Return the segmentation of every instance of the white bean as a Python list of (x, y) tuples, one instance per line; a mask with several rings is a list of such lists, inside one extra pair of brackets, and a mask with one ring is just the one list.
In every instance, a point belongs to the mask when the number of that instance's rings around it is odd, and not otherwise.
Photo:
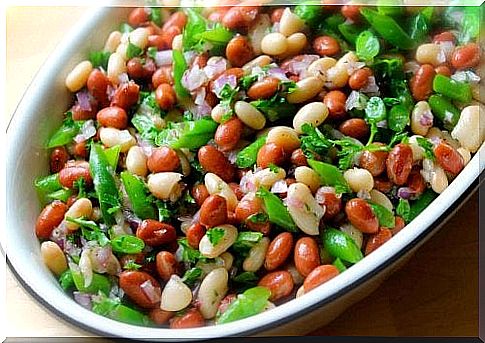
[(325, 212), (324, 208), (319, 205), (313, 196), (309, 188), (302, 183), (296, 183), (292, 184), (288, 187), (287, 196), (287, 205), (289, 213), (297, 226), (304, 232), (309, 235), (319, 235), (319, 223)]
[(261, 42), (261, 49), (263, 53), (271, 56), (284, 54), (286, 51), (288, 46), (287, 41), (285, 36), (278, 32), (271, 32), (273, 33), (266, 34), (263, 38)]
[(196, 263), (196, 267), (201, 269), (202, 271), (202, 278), (203, 278), (215, 269), (222, 268), (228, 269), (225, 263), (225, 260), (222, 258), (225, 253), (224, 253), (219, 256), (209, 261), (200, 260)]
[(325, 84), (327, 88), (331, 89), (335, 89), (344, 87), (347, 83), (349, 78), (348, 71), (347, 67), (343, 65), (339, 65), (337, 61), (337, 64), (333, 67), (327, 70), (326, 77), (326, 82)]
[(246, 73), (250, 73), (250, 72), (253, 68), (257, 66), (262, 67), (270, 64), (273, 60), (270, 56), (266, 55), (260, 55), (252, 60), (245, 64), (242, 68), (245, 72)]
[(411, 129), (413, 133), (418, 135), (425, 136), (428, 132), (428, 130), (432, 127), (433, 123), (433, 115), (430, 108), (429, 104), (425, 101), (419, 101), (415, 106), (412, 112), (411, 117)]
[(303, 296), (305, 294), (304, 287), (302, 284), (298, 289), (295, 295), (296, 298)]
[(361, 249), (363, 244), (363, 233), (352, 225), (353, 224), (348, 223), (340, 226), (341, 230), (347, 234), (352, 238), (359, 249)]
[(66, 87), (72, 92), (75, 92), (81, 89), (85, 86), (87, 81), (90, 74), (93, 69), (91, 62), (86, 60), (81, 62), (73, 68), (71, 72), (67, 76), (65, 82)]
[(145, 27), (140, 27), (130, 32), (129, 37), (129, 42), (142, 49), (145, 49), (148, 43), (148, 31)]
[(443, 192), (448, 186), (448, 180), (445, 172), (441, 167), (436, 164), (435, 164), (431, 179), (430, 184), (433, 190), (434, 191), (439, 194)]
[(180, 34), (174, 37), (172, 41), (172, 50), (177, 50), (182, 51), (183, 47), (183, 36), (184, 35)]
[(301, 31), (305, 27), (305, 23), (299, 16), (295, 14), (287, 6), (283, 12), (279, 24), (279, 32), (287, 37), (297, 32)]
[(266, 168), (256, 172), (253, 176), (253, 182), (256, 187), (260, 187), (271, 188), (277, 181), (282, 180), (286, 177), (286, 171), (282, 168), (278, 167), (274, 169), (272, 168)]
[(423, 44), (418, 47), (416, 51), (416, 61), (422, 64), (430, 64), (436, 67), (437, 66), (446, 62), (446, 56), (444, 52), (438, 44), (430, 43), (426, 43), (428, 44)]
[(230, 253), (226, 251), (219, 256), (224, 262), (224, 267), (228, 272), (232, 267), (234, 259), (234, 256)]
[(373, 188), (370, 192), (370, 197), (372, 202), (377, 204), (383, 206), (392, 212), (393, 210), (393, 205), (389, 198), (383, 193)]
[(424, 150), (417, 142), (417, 138), (423, 138), (422, 136), (418, 135), (414, 135), (410, 137), (408, 142), (410, 147), (411, 147), (413, 155), (413, 162), (419, 161), (423, 159), (424, 157)]
[(293, 56), (299, 54), (304, 48), (307, 44), (307, 39), (306, 35), (300, 32), (297, 32), (288, 37), (287, 38), (287, 50), (284, 55), (285, 56)]
[(311, 76), (297, 82), (296, 85), (296, 89), (291, 93), (287, 95), (287, 99), (289, 103), (301, 103), (311, 99), (316, 96), (319, 92), (323, 90), (324, 81), (319, 78), (314, 76)]
[(229, 277), (226, 268), (217, 268), (210, 272), (202, 281), (198, 293), (197, 298), (199, 306), (199, 310), (205, 319), (210, 319), (214, 318), (217, 312), (219, 304), (226, 294), (228, 290), (228, 281)]
[(329, 57), (323, 57), (313, 62), (308, 68), (307, 74), (310, 76), (314, 76), (319, 78), (324, 82), (326, 81), (326, 77), (327, 73), (328, 70), (336, 65), (337, 61), (336, 59)]
[(374, 186), (374, 180), (372, 174), (368, 170), (361, 168), (355, 168), (349, 169), (345, 171), (343, 175), (353, 192), (365, 191), (370, 192)]
[(100, 141), (107, 147), (112, 147), (118, 145), (120, 146), (120, 152), (127, 152), (130, 148), (136, 144), (136, 139), (132, 136), (128, 130), (120, 130), (115, 128), (109, 127), (103, 127), (99, 129)]
[(216, 122), (220, 124), (221, 122), (222, 124), (222, 119), (224, 115), (228, 110), (227, 109), (224, 105), (220, 104), (217, 104), (211, 111), (211, 118)]
[(157, 198), (163, 200), (170, 200), (173, 202), (177, 200), (181, 196), (182, 188), (180, 184), (183, 175), (179, 173), (173, 172), (161, 172), (148, 175), (148, 181), (147, 183), (149, 191)]
[(238, 233), (237, 229), (232, 225), (226, 224), (216, 227), (219, 229), (223, 229), (224, 233), (221, 239), (217, 243), (216, 245), (213, 245), (206, 233), (203, 237), (199, 243), (199, 250), (202, 256), (209, 258), (214, 258), (220, 255), (228, 249), (236, 241)]
[(147, 175), (147, 158), (141, 147), (137, 146), (132, 146), (128, 151), (126, 158), (126, 167), (129, 172), (133, 174), (138, 175), (143, 177)]
[(294, 284), (297, 285), (303, 284), (304, 280), (304, 278), (298, 271), (295, 266), (293, 262), (292, 262), (287, 265), (286, 270), (291, 274)]
[(485, 107), (479, 105), (467, 106), (462, 110), (458, 122), (452, 131), (451, 136), (459, 141), (462, 146), (471, 152), (475, 152), (478, 150), (485, 139)]
[(120, 79), (119, 78), (122, 73), (126, 72), (126, 65), (124, 57), (120, 54), (116, 52), (112, 54), (111, 54), (108, 61), (107, 71), (107, 75), (109, 79), (112, 83), (116, 85), (120, 83)]
[(61, 275), (67, 268), (67, 261), (65, 256), (59, 245), (54, 242), (50, 241), (46, 241), (42, 243), (40, 248), (43, 261), (50, 271), (51, 270), (57, 276)]
[(265, 258), (270, 242), (269, 238), (264, 237), (251, 248), (248, 255), (243, 262), (243, 270), (247, 272), (257, 272), (261, 268), (264, 263)]
[(112, 53), (116, 51), (117, 48), (121, 41), (121, 36), (122, 36), (121, 32), (117, 31), (112, 31), (105, 42), (104, 51)]
[(229, 211), (234, 211), (237, 205), (238, 201), (236, 196), (234, 192), (229, 185), (225, 182), (218, 176), (212, 173), (207, 173), (204, 178), (204, 182), (209, 194), (212, 195), (217, 194), (225, 198), (227, 202), (227, 206)]
[(462, 147), (461, 147), (457, 149), (457, 151), (462, 157), (465, 166), (466, 165), (467, 165), (471, 159), (471, 152), (466, 149)]
[(165, 311), (173, 311), (171, 312), (179, 311), (187, 307), (191, 303), (192, 299), (192, 292), (190, 288), (176, 275), (172, 275), (162, 291), (161, 297), (160, 308)]
[(293, 128), (285, 126), (278, 126), (270, 129), (267, 136), (266, 143), (273, 143), (278, 145), (282, 147), (285, 151), (290, 153), (296, 149), (300, 147), (300, 140), (297, 133)]
[(234, 110), (237, 116), (244, 124), (253, 129), (258, 130), (262, 129), (266, 123), (266, 119), (264, 115), (256, 108), (250, 104), (245, 101), (237, 101), (234, 106)]
[(312, 169), (306, 166), (300, 166), (295, 169), (294, 173), (296, 181), (304, 184), (308, 186), (312, 192), (313, 194), (317, 191), (320, 186), (321, 182), (319, 175)]
[(305, 124), (309, 124), (314, 127), (318, 127), (320, 125), (324, 122), (328, 115), (328, 109), (326, 105), (322, 102), (312, 102), (302, 107), (296, 114), (293, 119), (293, 126), (295, 130), (298, 134), (303, 134), (302, 126)]
[(122, 57), (125, 62), (126, 62), (128, 58), (127, 55), (128, 45), (130, 45), (126, 42), (123, 42), (119, 44), (115, 52), (120, 56)]
[(80, 198), (73, 203), (69, 208), (65, 214), (64, 221), (66, 226), (69, 231), (74, 231), (78, 229), (79, 225), (75, 223), (67, 221), (68, 217), (77, 219), (82, 217), (86, 218), (90, 218), (92, 214), (92, 205), (91, 201), (87, 198)]

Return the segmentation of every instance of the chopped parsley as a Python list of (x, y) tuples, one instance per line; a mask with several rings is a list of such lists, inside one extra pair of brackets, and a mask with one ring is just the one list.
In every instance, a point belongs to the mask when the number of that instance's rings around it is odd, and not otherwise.
[(214, 227), (216, 228), (209, 229), (206, 233), (206, 235), (213, 246), (216, 246), (224, 236), (225, 234), (225, 230), (222, 228)]

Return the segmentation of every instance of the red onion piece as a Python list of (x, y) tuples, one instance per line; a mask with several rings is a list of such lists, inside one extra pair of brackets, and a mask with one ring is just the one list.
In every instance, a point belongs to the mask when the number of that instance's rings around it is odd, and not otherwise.
[(285, 180), (277, 180), (273, 185), (270, 191), (271, 191), (271, 193), (279, 194), (286, 193), (288, 189), (288, 186)]
[(76, 143), (80, 143), (85, 141), (89, 139), (90, 138), (95, 136), (97, 131), (94, 125), (94, 121), (92, 120), (87, 120), (83, 125), (81, 128), (79, 133), (73, 138)]
[(159, 287), (155, 287), (152, 283), (151, 280), (147, 280), (140, 285), (140, 287), (142, 291), (152, 303), (156, 303), (160, 301), (161, 296)]
[(300, 78), (306, 73), (310, 64), (319, 59), (321, 57), (318, 55), (312, 55), (308, 54), (306, 55), (301, 55), (297, 57), (299, 58), (293, 58), (289, 63), (284, 65), (286, 66), (285, 71), (290, 73), (296, 75), (300, 76)]
[(77, 100), (81, 110), (86, 111), (90, 111), (92, 110), (90, 94), (89, 93), (87, 90), (82, 90), (84, 91), (77, 92), (76, 95)]
[(420, 124), (424, 126), (431, 127), (433, 124), (433, 120), (434, 118), (432, 113), (430, 112), (432, 111), (425, 111), (421, 116), (419, 120)]
[(182, 84), (187, 90), (192, 91), (193, 91), (202, 86), (208, 81), (208, 79), (206, 75), (202, 69), (197, 65), (194, 65), (192, 68), (184, 72), (184, 74), (182, 78)]
[(405, 199), (412, 199), (416, 194), (416, 192), (412, 189), (408, 187), (400, 187), (397, 192), (397, 196), (400, 198)]
[(226, 84), (230, 85), (231, 88), (236, 88), (237, 84), (237, 79), (235, 75), (223, 75), (215, 80), (213, 86), (213, 90), (215, 94), (219, 97), (220, 93)]
[(209, 79), (212, 79), (218, 76), (224, 72), (227, 68), (227, 60), (224, 58), (219, 56), (215, 56), (208, 59), (207, 64), (203, 70)]
[(161, 51), (157, 51), (157, 52), (155, 55), (155, 62), (158, 68), (159, 67), (164, 66), (171, 65), (173, 61), (172, 54), (172, 50), (165, 50)]
[(279, 68), (272, 68), (267, 71), (268, 76), (271, 76), (283, 81), (289, 81), (289, 79), (286, 75), (285, 71), (283, 69)]
[(75, 291), (73, 293), (74, 300), (79, 304), (85, 308), (91, 310), (92, 304), (91, 299), (91, 295), (86, 293)]

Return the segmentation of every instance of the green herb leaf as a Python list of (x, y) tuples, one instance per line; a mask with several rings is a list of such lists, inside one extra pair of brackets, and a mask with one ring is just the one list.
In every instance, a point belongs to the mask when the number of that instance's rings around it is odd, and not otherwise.
[(66, 116), (63, 122), (62, 126), (52, 135), (48, 142), (46, 146), (47, 149), (65, 145), (72, 142), (73, 138), (77, 135), (80, 129), (84, 123), (84, 121), (74, 121), (72, 118), (72, 113), (67, 111)]
[(402, 104), (394, 105), (389, 112), (387, 120), (388, 126), (391, 130), (398, 132), (402, 132), (409, 123), (410, 112), (410, 108)]
[(394, 214), (385, 207), (381, 205), (374, 203), (369, 202), (369, 203), (377, 217), (379, 221), (379, 225), (383, 227), (390, 228), (394, 228), (395, 226), (395, 219)]
[(130, 25), (126, 23), (122, 23), (120, 26), (119, 32), (120, 31), (122, 33), (128, 33), (134, 30)]
[(263, 311), (267, 304), (271, 293), (268, 288), (259, 286), (247, 290), (243, 293), (238, 295), (236, 299), (230, 304), (226, 310), (220, 317), (216, 318), (216, 324), (222, 324), (231, 322), (255, 315)]
[(187, 238), (182, 238), (177, 241), (179, 245), (179, 247), (182, 251), (181, 256), (183, 262), (194, 263), (195, 263), (202, 257), (201, 252), (197, 250), (192, 248), (188, 243)]
[(222, 238), (223, 238), (225, 234), (225, 230), (221, 228), (215, 227), (216, 228), (212, 228), (207, 231), (206, 234), (210, 242), (213, 246), (217, 245)]
[(111, 246), (113, 251), (115, 252), (127, 254), (136, 254), (142, 252), (145, 246), (145, 244), (143, 240), (135, 236), (131, 235), (119, 235), (111, 240)]
[(149, 14), (150, 21), (154, 22), (156, 25), (160, 26), (164, 23), (163, 22), (161, 11), (161, 8), (157, 7), (153, 7), (151, 8), (150, 9), (150, 16)]
[(356, 263), (362, 259), (363, 255), (361, 251), (358, 247), (353, 239), (349, 235), (342, 231), (333, 228), (329, 228), (324, 231), (323, 236), (323, 244), (326, 251), (331, 255), (344, 261), (352, 263)]
[(409, 201), (406, 199), (399, 199), (399, 202), (397, 207), (396, 208), (396, 214), (399, 216), (407, 223), (410, 221), (410, 212), (411, 210)]
[(327, 154), (329, 147), (330, 149), (333, 145), (332, 141), (325, 137), (325, 135), (318, 129), (307, 123), (302, 126), (302, 131), (306, 134), (301, 137), (301, 148), (305, 156), (313, 159), (319, 156), (324, 156)]
[(356, 40), (356, 53), (358, 57), (362, 60), (369, 61), (373, 60), (374, 57), (378, 55), (380, 48), (379, 40), (377, 38), (371, 31), (365, 30), (367, 31), (362, 31), (359, 35)]
[(248, 217), (247, 220), (253, 223), (258, 224), (263, 224), (268, 222), (269, 218), (267, 214), (262, 212), (259, 212)]
[(153, 201), (150, 197), (150, 193), (143, 180), (137, 176), (132, 174), (127, 171), (123, 171), (120, 175), (123, 186), (123, 189), (126, 193), (134, 213), (142, 220), (147, 219), (157, 219), (156, 213), (153, 205)]
[(94, 68), (101, 67), (105, 70), (107, 70), (108, 62), (109, 58), (111, 54), (109, 51), (94, 51), (89, 53), (89, 60), (93, 66)]
[(202, 274), (202, 269), (197, 267), (195, 267), (186, 271), (183, 276), (181, 280), (185, 283), (190, 287), (191, 287), (201, 278)]
[(143, 49), (134, 44), (129, 41), (128, 44), (126, 52), (126, 55), (128, 59), (131, 59), (135, 57), (141, 56), (143, 53)]
[(335, 187), (336, 193), (350, 193), (350, 188), (347, 183), (342, 173), (338, 168), (333, 165), (326, 163), (309, 159), (308, 163), (311, 168), (316, 171), (320, 178), (323, 184)]
[(252, 247), (262, 239), (263, 234), (259, 232), (249, 231), (242, 231), (238, 233), (238, 236), (231, 248), (236, 252), (242, 255), (247, 254)]
[(272, 98), (268, 99), (259, 99), (251, 102), (250, 104), (257, 108), (257, 109), (263, 113), (270, 122), (274, 122), (283, 119), (292, 117), (296, 112), (296, 106), (287, 102), (286, 97), (281, 96), (277, 92)]
[(436, 159), (434, 154), (433, 145), (428, 139), (421, 137), (416, 137), (416, 140), (419, 146), (424, 149), (424, 156), (428, 159), (432, 160), (433, 162)]
[(282, 227), (288, 231), (293, 232), (297, 232), (298, 228), (291, 217), (286, 207), (280, 198), (263, 187), (260, 187), (256, 195), (262, 199), (264, 204), (265, 210), (269, 218), (270, 222)]
[(74, 223), (81, 227), (82, 236), (89, 241), (96, 241), (101, 245), (99, 246), (104, 246), (109, 245), (110, 241), (106, 235), (97, 224), (93, 221), (80, 218), (66, 217), (66, 221)]
[(68, 291), (75, 288), (74, 280), (70, 269), (68, 269), (62, 273), (59, 278), (59, 282), (64, 291)]

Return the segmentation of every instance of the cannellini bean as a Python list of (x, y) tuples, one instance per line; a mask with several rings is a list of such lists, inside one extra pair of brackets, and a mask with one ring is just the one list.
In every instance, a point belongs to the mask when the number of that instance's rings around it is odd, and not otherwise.
[(348, 223), (340, 226), (341, 230), (347, 234), (352, 238), (359, 249), (361, 249), (363, 244), (363, 233), (352, 225), (353, 224)]
[(287, 265), (286, 270), (291, 274), (293, 281), (295, 285), (299, 285), (303, 284), (304, 280), (304, 278), (298, 271), (295, 266), (293, 262), (292, 262)]
[(286, 174), (285, 169), (277, 167), (277, 169), (267, 168), (260, 170), (253, 174), (253, 182), (256, 187), (260, 187), (260, 186), (270, 189), (278, 180), (285, 180)]
[(211, 111), (211, 118), (216, 122), (220, 124), (221, 122), (222, 124), (222, 119), (227, 110), (222, 104), (217, 104)]
[(296, 298), (303, 296), (305, 293), (303, 285), (301, 285), (298, 289), (295, 295)]
[(457, 149), (457, 152), (461, 155), (463, 159), (464, 165), (468, 164), (468, 163), (471, 159), (471, 152), (466, 149), (462, 147), (461, 147)]
[(446, 56), (440, 45), (433, 43), (426, 43), (428, 44), (423, 44), (418, 47), (416, 51), (416, 61), (422, 64), (430, 64), (436, 67), (437, 66), (446, 62)]
[(461, 115), (456, 125), (452, 131), (451, 136), (459, 141), (462, 146), (471, 152), (475, 152), (478, 150), (485, 139), (485, 107), (479, 105), (467, 106), (461, 111)]
[(59, 245), (54, 242), (50, 241), (42, 242), (40, 249), (42, 258), (45, 264), (54, 274), (58, 276), (62, 274), (67, 268), (67, 261), (65, 256)]
[(261, 268), (264, 263), (265, 258), (270, 242), (269, 238), (264, 237), (251, 248), (248, 255), (243, 262), (243, 270), (247, 272), (257, 272)]
[(288, 56), (292, 56), (296, 55), (302, 51), (307, 44), (307, 40), (306, 35), (300, 32), (297, 32), (288, 37), (287, 38), (287, 50), (285, 54), (283, 55)]
[(430, 108), (429, 104), (425, 101), (419, 101), (415, 106), (412, 112), (411, 117), (411, 129), (413, 133), (418, 135), (425, 136), (433, 124), (433, 115)]
[(272, 56), (284, 54), (286, 51), (288, 46), (286, 37), (282, 34), (278, 32), (271, 32), (273, 33), (266, 34), (263, 38), (261, 42), (261, 49), (263, 53)]
[(353, 64), (359, 62), (359, 59), (355, 52), (351, 51), (349, 51), (344, 55), (337, 61), (336, 66), (341, 67), (345, 67), (347, 70), (347, 66), (350, 64)]
[(287, 7), (283, 12), (279, 24), (279, 32), (287, 37), (302, 30), (305, 26), (305, 22), (299, 16), (295, 14)]
[(192, 299), (192, 292), (190, 288), (182, 281), (180, 277), (176, 275), (172, 275), (162, 291), (161, 297), (160, 308), (165, 311), (179, 311), (187, 307), (191, 303)]
[(148, 36), (149, 34), (147, 29), (143, 27), (140, 27), (130, 32), (129, 37), (129, 42), (142, 49), (143, 49), (147, 46), (148, 40)]
[(322, 102), (312, 102), (304, 106), (298, 111), (294, 117), (293, 122), (293, 126), (295, 130), (298, 134), (303, 134), (302, 127), (305, 124), (309, 124), (314, 127), (318, 127), (320, 125), (324, 122), (328, 115), (328, 109), (326, 105)]
[(129, 172), (133, 174), (138, 175), (143, 177), (147, 175), (147, 158), (141, 147), (137, 146), (132, 146), (128, 151), (126, 158), (126, 167)]
[(174, 37), (172, 41), (172, 48), (173, 50), (177, 50), (182, 51), (183, 47), (183, 36), (184, 35), (180, 34)]
[(245, 72), (245, 73), (249, 73), (253, 68), (257, 66), (262, 67), (270, 64), (273, 60), (270, 56), (266, 55), (261, 55), (246, 63), (242, 68)]
[(229, 277), (226, 268), (217, 268), (210, 272), (203, 280), (200, 286), (197, 297), (200, 312), (205, 319), (210, 319), (214, 318), (217, 312), (219, 304), (226, 294), (228, 290), (228, 281)]
[(309, 235), (319, 235), (319, 223), (326, 210), (319, 205), (313, 196), (309, 188), (305, 184), (296, 182), (298, 183), (291, 184), (288, 188), (287, 195), (287, 206), (290, 214), (296, 225), (304, 232)]
[(128, 130), (120, 130), (115, 128), (109, 127), (103, 127), (99, 129), (99, 134), (101, 142), (107, 147), (112, 147), (118, 145), (120, 146), (120, 152), (127, 152), (130, 148), (136, 144), (136, 139), (132, 136)]
[(423, 167), (421, 173), (424, 179), (429, 182), (433, 190), (437, 193), (441, 193), (447, 188), (448, 184), (448, 180), (446, 174), (442, 168), (436, 163), (428, 159), (423, 159)]
[(228, 249), (234, 243), (237, 238), (238, 233), (237, 228), (230, 224), (227, 224), (216, 227), (225, 231), (221, 239), (220, 239), (215, 246), (211, 243), (207, 234), (202, 238), (199, 244), (199, 250), (201, 254), (205, 257), (210, 258), (214, 258), (220, 255)]
[(393, 210), (393, 205), (389, 198), (383, 193), (373, 188), (370, 192), (370, 197), (372, 202), (377, 204), (383, 206), (392, 212)]
[(374, 182), (372, 174), (366, 169), (353, 167), (353, 169), (349, 169), (344, 172), (344, 177), (352, 190), (353, 192), (365, 191), (370, 192), (374, 186)]
[(308, 68), (307, 74), (313, 76), (320, 78), (323, 82), (325, 82), (327, 73), (328, 70), (336, 65), (337, 61), (336, 59), (329, 57), (323, 57), (313, 62)]
[(74, 231), (80, 228), (78, 224), (67, 221), (67, 217), (74, 218), (90, 218), (92, 214), (92, 209), (93, 209), (91, 201), (87, 198), (80, 198), (74, 202), (65, 214), (64, 221), (66, 226), (69, 231)]
[(227, 202), (227, 207), (229, 211), (234, 211), (237, 205), (238, 201), (236, 196), (234, 192), (229, 185), (225, 182), (218, 176), (212, 173), (207, 173), (204, 179), (205, 185), (210, 195), (217, 194), (225, 198)]
[(112, 53), (116, 51), (117, 48), (121, 41), (121, 36), (122, 36), (121, 32), (117, 31), (112, 31), (105, 42), (104, 51)]
[(202, 277), (204, 277), (214, 270), (220, 268), (224, 268), (227, 270), (231, 269), (226, 265), (225, 259), (224, 261), (223, 256), (223, 255), (227, 253), (229, 254), (227, 251), (219, 256), (213, 259), (209, 262), (209, 261), (200, 260), (196, 263), (196, 267), (201, 269), (202, 271)]
[(301, 103), (311, 99), (316, 96), (319, 92), (323, 90), (324, 81), (319, 78), (314, 76), (311, 76), (297, 82), (296, 85), (296, 89), (292, 93), (288, 94), (287, 99), (289, 103)]
[(179, 173), (173, 172), (161, 172), (148, 175), (148, 181), (147, 183), (149, 191), (156, 197), (162, 200), (168, 200), (175, 201), (181, 196), (182, 188), (179, 182), (181, 181), (183, 175)]
[(73, 68), (71, 72), (67, 76), (65, 82), (66, 87), (72, 92), (76, 92), (85, 86), (87, 81), (90, 74), (93, 69), (91, 62), (86, 60), (81, 62)]
[(308, 186), (312, 192), (313, 194), (317, 191), (320, 186), (321, 182), (319, 175), (312, 169), (306, 166), (300, 166), (296, 168), (294, 173), (296, 181), (304, 184)]
[(262, 51), (261, 44), (262, 41), (271, 26), (271, 20), (267, 14), (262, 14), (257, 17), (256, 21), (252, 25), (248, 32), (248, 37), (253, 50), (256, 55), (260, 55)]
[(337, 61), (337, 64), (329, 69), (328, 70), (326, 76), (326, 82), (325, 84), (327, 88), (332, 89), (340, 88), (344, 87), (347, 83), (349, 79), (348, 71), (347, 67), (343, 65), (339, 65)]
[(224, 262), (224, 267), (228, 272), (232, 267), (234, 259), (234, 256), (230, 253), (226, 251), (219, 256)]
[(234, 106), (234, 110), (238, 118), (246, 125), (253, 129), (258, 130), (262, 129), (266, 123), (266, 119), (264, 115), (257, 109), (246, 101), (237, 101)]
[(126, 65), (125, 59), (124, 59), (123, 55), (120, 54), (116, 52), (112, 54), (111, 54), (108, 61), (107, 71), (107, 75), (109, 79), (112, 83), (116, 85), (120, 83), (119, 76), (127, 70)]
[(124, 42), (119, 44), (115, 52), (120, 56), (122, 57), (125, 62), (126, 62), (128, 58), (127, 57), (128, 43), (126, 42)]
[(267, 136), (266, 143), (273, 143), (278, 145), (282, 147), (287, 152), (291, 152), (300, 147), (300, 140), (297, 133), (293, 128), (285, 126), (278, 126), (270, 129)]
[(413, 160), (414, 162), (422, 160), (424, 157), (424, 149), (417, 143), (417, 139), (418, 137), (423, 138), (422, 136), (418, 135), (414, 135), (410, 137), (408, 142), (410, 147), (411, 147), (413, 154)]

